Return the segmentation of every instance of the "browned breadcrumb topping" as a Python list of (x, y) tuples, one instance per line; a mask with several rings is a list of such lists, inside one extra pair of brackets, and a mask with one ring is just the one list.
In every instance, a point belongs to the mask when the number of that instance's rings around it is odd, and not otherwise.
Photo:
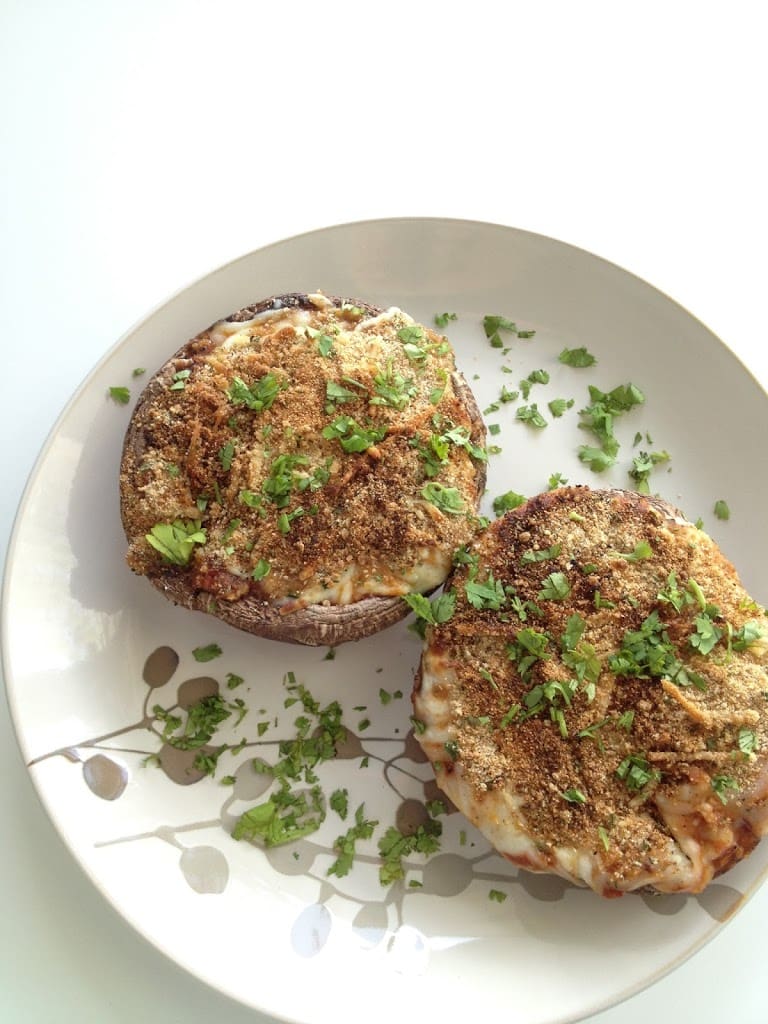
[[(483, 441), (456, 386), (454, 355), (448, 340), (395, 308), (377, 316), (354, 305), (337, 306), (318, 294), (308, 308), (275, 310), (245, 320), (246, 311), (203, 332), (158, 373), (136, 413), (140, 444), (126, 447), (121, 478), (123, 516), (129, 538), (128, 562), (136, 572), (151, 575), (164, 559), (146, 538), (156, 524), (199, 521), (206, 542), (195, 545), (187, 565), (178, 567), (196, 589), (230, 602), (248, 595), (297, 607), (316, 602), (346, 603), (371, 595), (394, 595), (437, 586), (449, 569), (451, 552), (473, 535), (479, 494), (478, 460), (484, 459)], [(256, 395), (260, 386), (274, 393), (261, 409), (243, 400), (239, 382)], [(445, 509), (422, 493), (429, 483), (429, 495), (457, 492), (459, 511)], [(430, 440), (458, 427), (457, 442), (449, 442), (436, 462)], [(345, 451), (341, 440), (364, 431), (370, 443), (362, 451)]]
[[(723, 822), (738, 834), (731, 862), (750, 850), (764, 828), (768, 796), (768, 656), (764, 612), (743, 589), (735, 571), (708, 535), (692, 526), (662, 502), (629, 493), (575, 487), (543, 494), (495, 522), (481, 535), (447, 583), (456, 596), (456, 612), (447, 623), (429, 629), (424, 664), (438, 679), (429, 695), (414, 692), (415, 712), (425, 723), (424, 746), (442, 777), (458, 772), (480, 809), (486, 794), (507, 791), (525, 830), (543, 854), (559, 846), (591, 851), (612, 883), (622, 889), (635, 874), (651, 875), (670, 860), (672, 842), (681, 838), (681, 806), (687, 834), (705, 846)], [(662, 645), (666, 660), (661, 669), (621, 673), (620, 654), (634, 634)], [(466, 584), (490, 581), (504, 588), (501, 609), (472, 607)], [(711, 625), (717, 630), (703, 644), (706, 654), (695, 648)]]

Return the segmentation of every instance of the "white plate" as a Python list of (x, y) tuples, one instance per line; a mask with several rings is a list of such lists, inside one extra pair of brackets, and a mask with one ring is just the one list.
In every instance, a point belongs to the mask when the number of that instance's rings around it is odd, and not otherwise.
[[(560, 242), (503, 227), (462, 221), (406, 219), (352, 224), (303, 235), (255, 252), (209, 274), (154, 311), (108, 353), (72, 399), (45, 445), (25, 494), (9, 551), (4, 592), (3, 647), (11, 706), (25, 760), (52, 821), (93, 882), (136, 929), (187, 970), (244, 1003), (288, 1020), (352, 1022), (448, 1010), (454, 1018), (490, 1016), (506, 1005), (520, 1024), (571, 1020), (606, 1007), (657, 979), (700, 947), (761, 883), (768, 867), (768, 843), (698, 897), (628, 897), (614, 901), (509, 867), (456, 813), (445, 816), (441, 851), (408, 859), (405, 886), (380, 887), (376, 840), (407, 803), (432, 795), (431, 773), (409, 739), (409, 690), (420, 647), (404, 624), (324, 658), (324, 650), (291, 647), (246, 636), (204, 615), (176, 609), (125, 567), (116, 488), (121, 442), (131, 409), (105, 397), (114, 384), (140, 391), (133, 367), (157, 368), (183, 341), (217, 318), (272, 293), (315, 289), (400, 306), (424, 322), (445, 311), (459, 314), (446, 329), (483, 408), (535, 368), (547, 368), (552, 379), (531, 394), (551, 423), (539, 432), (515, 420), (515, 402), (488, 416), (503, 450), (490, 461), (488, 499), (510, 489), (530, 495), (545, 488), (554, 471), (574, 482), (626, 485), (635, 432), (648, 432), (672, 462), (655, 470), (653, 488), (704, 524), (739, 568), (747, 588), (765, 604), (768, 551), (762, 544), (768, 479), (750, 468), (753, 443), (765, 433), (767, 396), (720, 341), (673, 301), (621, 269)], [(348, 826), (331, 812), (318, 833), (270, 853), (232, 839), (227, 830), (238, 813), (262, 799), (266, 781), (249, 766), (253, 756), (275, 759), (277, 739), (292, 736), (295, 711), (284, 707), (286, 672), (292, 672), (322, 704), (338, 697), (353, 737), (346, 754), (320, 769), (325, 792), (346, 785), (352, 810), (361, 803), (381, 824), (346, 878), (327, 875), (333, 841)], [(241, 725), (215, 739), (249, 742), (239, 755), (223, 754), (217, 776), (181, 786), (144, 758), (161, 748), (153, 705), (173, 706), (183, 681), (202, 676), (216, 680), (226, 697), (242, 696), (251, 710)], [(629, 380), (644, 389), (648, 401), (617, 424), (623, 446), (615, 470), (598, 478), (578, 461), (577, 410), (586, 403), (589, 382), (606, 389)], [(527, 340), (504, 335), (509, 353), (490, 346), (481, 327), (484, 314), (503, 314), (537, 335)], [(143, 680), (145, 659), (161, 645), (175, 649), (181, 660), (172, 676)], [(565, 347), (586, 346), (600, 361), (591, 369), (574, 370), (556, 361)], [(191, 649), (216, 641), (224, 655), (205, 666), (194, 662)], [(557, 396), (576, 400), (562, 419), (551, 420), (546, 403)], [(228, 671), (247, 679), (236, 692), (222, 687)], [(730, 522), (713, 517), (716, 499), (729, 502)], [(235, 788), (219, 784), (221, 775), (238, 772)], [(382, 704), (380, 689), (405, 695)], [(491, 889), (507, 894), (504, 903), (489, 898)], [(273, 723), (260, 737), (257, 722)]]

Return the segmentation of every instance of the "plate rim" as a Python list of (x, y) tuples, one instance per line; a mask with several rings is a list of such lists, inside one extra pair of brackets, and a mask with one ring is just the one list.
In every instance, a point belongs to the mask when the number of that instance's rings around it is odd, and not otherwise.
[[(127, 913), (95, 873), (91, 872), (66, 835), (49, 805), (41, 779), (29, 764), (8, 641), (8, 610), (11, 581), (21, 525), (33, 490), (47, 456), (64, 422), (104, 365), (139, 331), (168, 306), (207, 281), (258, 255), (314, 237), (329, 236), (342, 231), (365, 231), (370, 228), (420, 224), (496, 231), (546, 242), (611, 268), (653, 292), (684, 314), (722, 348), (757, 388), (762, 398), (768, 402), (768, 390), (739, 355), (703, 321), (662, 289), (625, 267), (590, 250), (553, 236), (498, 222), (478, 219), (412, 215), (351, 220), (313, 228), (284, 236), (235, 256), (196, 276), (155, 303), (129, 325), (93, 364), (69, 396), (48, 430), (27, 473), (12, 522), (4, 560), (0, 593), (0, 655), (7, 706), (16, 742), (21, 753), (26, 774), (31, 780), (36, 797), (67, 852), (82, 873), (123, 921), (173, 964), (228, 998), (280, 1020), (292, 1022), (300, 1020), (243, 1000), (225, 987), (215, 976), (191, 967), (162, 944), (161, 940), (146, 931), (137, 916)], [(616, 1006), (653, 985), (683, 964), (722, 932), (765, 883), (768, 873), (767, 867), (749, 884), (725, 921), (715, 921), (683, 951), (622, 991), (599, 1000), (571, 1015), (552, 1019), (552, 1024), (569, 1024)]]

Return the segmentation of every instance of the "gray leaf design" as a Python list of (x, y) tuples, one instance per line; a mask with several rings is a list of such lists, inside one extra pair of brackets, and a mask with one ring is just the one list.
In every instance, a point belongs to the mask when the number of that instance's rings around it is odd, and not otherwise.
[(297, 917), (291, 930), (291, 944), (295, 952), (300, 956), (307, 958), (313, 957), (323, 949), (331, 932), (332, 924), (331, 914), (326, 907), (320, 904), (313, 904), (306, 907)]
[(222, 852), (214, 847), (202, 845), (185, 849), (180, 858), (179, 865), (185, 879), (194, 891), (203, 894), (220, 894), (225, 890), (229, 879), (229, 866), (226, 858)]
[(128, 779), (128, 773), (126, 767), (101, 754), (96, 754), (83, 763), (83, 775), (87, 785), (94, 794), (102, 799), (111, 801), (119, 798), (123, 793), (126, 787)]
[(162, 646), (155, 649), (146, 659), (143, 670), (143, 678), (146, 684), (151, 688), (161, 687), (171, 679), (179, 664), (179, 655), (174, 649), (168, 646)]
[(432, 858), (424, 865), (422, 877), (424, 892), (445, 897), (455, 896), (464, 891), (472, 881), (474, 873), (472, 864), (459, 855), (453, 854), (442, 854)]
[(202, 676), (185, 680), (178, 688), (177, 695), (177, 701), (179, 706), (184, 709), (188, 709), (202, 700), (219, 694), (219, 684), (215, 678)]
[(367, 949), (375, 948), (383, 940), (387, 933), (388, 918), (386, 905), (379, 903), (371, 903), (363, 905), (357, 913), (352, 923), (353, 930), (360, 940), (363, 947)]

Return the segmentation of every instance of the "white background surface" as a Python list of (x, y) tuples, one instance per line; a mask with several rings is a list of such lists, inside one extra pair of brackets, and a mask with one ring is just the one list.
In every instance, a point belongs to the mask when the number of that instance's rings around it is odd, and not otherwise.
[[(0, 237), (0, 436), (3, 440), (0, 534), (4, 551), (17, 503), (37, 452), (71, 392), (106, 349), (151, 307), (210, 268), (264, 244), (317, 227), (375, 216), (442, 216), (494, 221), (563, 239), (614, 261), (667, 292), (712, 328), (768, 387), (768, 347), (765, 343), (765, 240), (768, 236), (764, 108), (768, 87), (758, 3), (471, 3), (291, 3), (0, 0), (0, 150), (2, 194)], [(5, 704), (0, 707), (0, 879), (0, 1021), (92, 1024), (135, 1021), (235, 1024), (268, 1020), (207, 988), (169, 962), (124, 924), (81, 873), (40, 808), (21, 761)], [(653, 988), (592, 1019), (595, 1024), (632, 1024), (681, 1016), (708, 1024), (731, 1018), (750, 1024), (768, 1020), (763, 921), (768, 910), (765, 888), (705, 949)], [(747, 473), (765, 472), (764, 439), (751, 437), (733, 454)], [(361, 1020), (375, 1020), (375, 993), (360, 994)], [(332, 1021), (334, 1008), (318, 1005), (317, 1022)], [(691, 365), (690, 388), (702, 369)]]

